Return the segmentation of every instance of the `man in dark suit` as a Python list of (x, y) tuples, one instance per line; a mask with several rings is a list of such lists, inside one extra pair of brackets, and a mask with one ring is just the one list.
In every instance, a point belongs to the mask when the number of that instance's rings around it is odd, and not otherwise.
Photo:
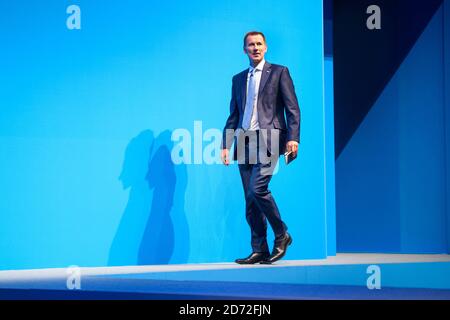
[[(234, 159), (238, 160), (240, 173), (244, 190), (246, 203), (246, 218), (251, 230), (251, 240), (252, 252), (248, 257), (235, 260), (238, 264), (272, 263), (282, 258), (285, 254), (288, 247), (292, 242), (292, 238), (287, 231), (287, 226), (282, 220), (277, 206), (268, 186), (271, 179), (280, 154), (289, 153), (289, 159), (295, 159), (297, 155), (300, 136), (300, 111), (292, 80), (287, 67), (268, 63), (264, 58), (267, 48), (265, 37), (263, 33), (254, 31), (246, 34), (244, 38), (244, 53), (249, 57), (250, 67), (233, 77), (232, 86), (232, 95), (230, 105), (230, 114), (224, 126), (221, 156), (223, 164), (230, 165), (230, 148), (234, 141)], [(266, 238), (267, 232), (267, 219), (270, 224), (275, 235), (275, 242), (270, 254)]]

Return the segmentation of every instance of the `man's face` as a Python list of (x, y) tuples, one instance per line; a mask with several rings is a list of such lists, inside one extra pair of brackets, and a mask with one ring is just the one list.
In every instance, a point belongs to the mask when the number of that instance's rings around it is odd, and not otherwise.
[(261, 61), (262, 61), (267, 50), (267, 47), (263, 37), (260, 35), (249, 35), (246, 40), (246, 44), (244, 48), (244, 52), (248, 55), (249, 59), (252, 61), (254, 66), (255, 66)]

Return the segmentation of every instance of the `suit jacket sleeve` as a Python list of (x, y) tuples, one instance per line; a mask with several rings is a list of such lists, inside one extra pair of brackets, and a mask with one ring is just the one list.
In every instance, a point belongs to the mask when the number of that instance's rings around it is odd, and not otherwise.
[(301, 115), (300, 110), (293, 83), (289, 71), (287, 67), (282, 70), (280, 82), (281, 93), (285, 108), (288, 132), (287, 137), (287, 141), (295, 141), (300, 142), (300, 127)]
[(239, 109), (237, 103), (236, 97), (235, 78), (233, 78), (232, 84), (232, 88), (230, 106), (230, 113), (226, 122), (225, 126), (223, 130), (222, 143), (222, 149), (230, 149), (234, 139), (234, 133), (237, 128), (239, 121)]

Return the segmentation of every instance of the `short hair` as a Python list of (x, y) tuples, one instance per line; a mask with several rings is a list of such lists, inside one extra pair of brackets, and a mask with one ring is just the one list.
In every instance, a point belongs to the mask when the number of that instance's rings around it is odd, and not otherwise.
[(266, 39), (264, 34), (262, 32), (258, 31), (251, 31), (246, 33), (243, 40), (243, 45), (245, 49), (246, 43), (246, 41), (248, 36), (261, 35), (264, 40), (265, 44), (266, 43)]

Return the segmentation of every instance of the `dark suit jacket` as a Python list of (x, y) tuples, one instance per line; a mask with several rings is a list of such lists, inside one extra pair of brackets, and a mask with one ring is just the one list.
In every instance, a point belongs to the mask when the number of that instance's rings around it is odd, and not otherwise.
[[(257, 107), (258, 115), (258, 120), (260, 129), (278, 129), (280, 133), (279, 138), (279, 154), (285, 153), (285, 145), (287, 141), (295, 141), (300, 142), (300, 121), (301, 119), (300, 110), (295, 92), (294, 86), (287, 67), (275, 64), (271, 64), (266, 61), (262, 72), (258, 95)], [(227, 129), (242, 129), (242, 123), (246, 101), (248, 68), (244, 70), (232, 78), (232, 95), (230, 103), (230, 114), (227, 120), (223, 131), (222, 148), (230, 149), (232, 144), (235, 140), (235, 136), (227, 133)], [(236, 160), (236, 151), (234, 154)]]

